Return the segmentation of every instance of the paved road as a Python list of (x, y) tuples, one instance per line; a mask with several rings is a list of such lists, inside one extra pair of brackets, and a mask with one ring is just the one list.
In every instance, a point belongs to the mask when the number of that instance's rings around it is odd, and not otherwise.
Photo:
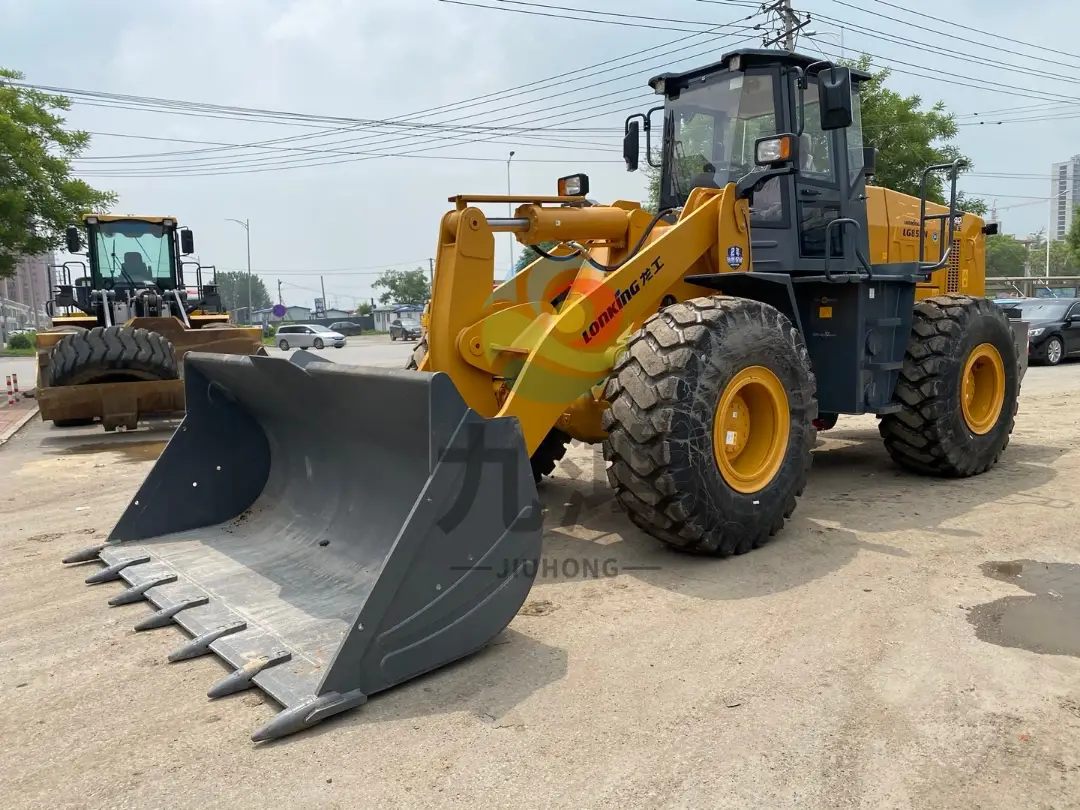
[[(414, 342), (392, 341), (386, 336), (348, 337), (346, 348), (340, 349), (328, 348), (315, 353), (333, 362), (396, 368), (403, 367), (408, 359), (413, 347)], [(283, 354), (279, 349), (268, 347), (268, 351), (273, 355), (278, 356)], [(290, 355), (296, 350), (290, 350), (286, 355)]]
[[(809, 485), (789, 524), (762, 548), (726, 561), (671, 554), (631, 524), (610, 493), (599, 448), (575, 445), (539, 491), (545, 528), (543, 564), (525, 607), (489, 649), (395, 689), (307, 733), (256, 749), (247, 737), (279, 710), (257, 690), (210, 702), (205, 693), (226, 671), (213, 656), (167, 665), (167, 655), (187, 637), (175, 628), (132, 633), (148, 605), (107, 606), (122, 584), (83, 585), (91, 566), (65, 570), (57, 561), (64, 553), (102, 541), (132, 499), (171, 432), (167, 428), (106, 436), (99, 429), (66, 432), (35, 422), (0, 449), (0, 702), (0, 793), (11, 810), (169, 806), (175, 810), (244, 806), (353, 808), (674, 807), (755, 810), (1076, 808), (1080, 789), (1080, 644), (1076, 632), (1080, 560), (1073, 483), (1080, 474), (1080, 363), (1054, 369), (1032, 369), (1011, 444), (995, 469), (973, 479), (937, 480), (902, 473), (888, 460), (871, 417), (851, 417), (820, 437)], [(348, 514), (358, 539), (373, 516), (353, 513), (338, 480), (324, 481), (327, 510)], [(348, 600), (328, 574), (324, 593), (339, 606)], [(205, 447), (206, 461), (230, 457), (228, 443)], [(364, 358), (387, 350), (386, 344), (369, 343)], [(319, 593), (290, 594), (317, 606)], [(365, 475), (365, 459), (357, 457), (351, 472)]]
[[(411, 353), (413, 342), (393, 342), (386, 336), (365, 336), (349, 338), (345, 349), (326, 349), (319, 353), (334, 362), (385, 367), (399, 367), (404, 365)], [(36, 361), (34, 357), (0, 357), (0, 384), (6, 374), (17, 374), (22, 388), (32, 387), (36, 380)], [(268, 347), (268, 351), (275, 356), (283, 354), (276, 348)]]

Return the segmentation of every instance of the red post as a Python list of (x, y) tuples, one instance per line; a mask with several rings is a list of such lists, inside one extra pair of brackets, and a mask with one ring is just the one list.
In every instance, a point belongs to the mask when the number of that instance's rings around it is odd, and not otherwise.
[(12, 374), (13, 386), (13, 393), (16, 400), (21, 398), (18, 383), (17, 374)]
[(13, 388), (12, 379), (10, 375), (6, 375), (6, 382), (8, 406), (12, 406), (15, 405), (14, 389)]

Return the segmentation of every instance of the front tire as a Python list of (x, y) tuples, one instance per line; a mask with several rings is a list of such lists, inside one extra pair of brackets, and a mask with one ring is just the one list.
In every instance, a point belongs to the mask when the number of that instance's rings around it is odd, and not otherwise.
[(316, 338), (313, 344), (313, 349), (320, 350), (324, 349), (324, 342), (320, 339)]
[(70, 333), (57, 342), (52, 351), (48, 380), (48, 386), (67, 386), (109, 382), (173, 380), (179, 378), (179, 368), (172, 344), (160, 334), (137, 328), (114, 326)]
[(1012, 330), (1002, 310), (986, 299), (950, 294), (927, 299), (916, 304), (910, 339), (894, 396), (902, 409), (882, 417), (878, 427), (888, 453), (901, 467), (920, 474), (953, 477), (966, 477), (982, 473), (994, 465), (1007, 446), (1014, 424), (1020, 385), (1019, 362)]
[(397, 340), (395, 333), (392, 331), (390, 331), (390, 338), (392, 342), (393, 342)]
[(722, 556), (744, 553), (760, 546), (784, 526), (805, 486), (816, 436), (812, 423), (817, 415), (816, 386), (803, 338), (788, 319), (773, 307), (748, 299), (712, 295), (665, 307), (646, 321), (617, 362), (604, 394), (612, 406), (604, 414), (603, 427), (610, 434), (603, 444), (609, 481), (633, 523), (648, 533), (679, 550)]

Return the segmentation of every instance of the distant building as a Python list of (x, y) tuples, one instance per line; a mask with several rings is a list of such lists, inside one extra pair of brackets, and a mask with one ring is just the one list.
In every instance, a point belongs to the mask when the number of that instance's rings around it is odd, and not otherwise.
[(324, 319), (339, 320), (347, 320), (353, 314), (347, 311), (333, 308), (329, 308), (325, 310)]
[(311, 320), (312, 316), (312, 309), (304, 306), (287, 306), (285, 315), (279, 318), (274, 315), (272, 308), (254, 310), (254, 323), (265, 325), (269, 323), (277, 323), (286, 321), (295, 322), (306, 322)]
[(5, 333), (15, 329), (43, 328), (49, 325), (45, 307), (51, 297), (52, 275), (50, 268), (54, 260), (50, 253), (37, 256), (19, 258), (14, 276), (0, 281), (0, 327)]
[(375, 331), (384, 332), (388, 331), (390, 322), (396, 318), (399, 318), (406, 314), (418, 319), (423, 310), (423, 306), (419, 305), (389, 305), (374, 308), (372, 312)]
[(1051, 183), (1050, 239), (1063, 240), (1071, 225), (1076, 206), (1080, 205), (1080, 155), (1074, 155), (1069, 161), (1053, 164), (1051, 171)]

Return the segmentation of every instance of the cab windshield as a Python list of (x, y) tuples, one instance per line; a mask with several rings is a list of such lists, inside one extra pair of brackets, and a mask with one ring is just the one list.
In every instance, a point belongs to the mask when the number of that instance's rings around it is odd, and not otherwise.
[(696, 187), (722, 188), (726, 183), (737, 180), (754, 169), (754, 140), (777, 133), (773, 80), (772, 74), (749, 74), (737, 73), (717, 77), (682, 91), (678, 98), (669, 99), (665, 116), (665, 131), (661, 194), (663, 207), (678, 207), (685, 204), (691, 190)]
[(99, 222), (94, 242), (101, 274), (104, 279), (112, 279), (113, 283), (141, 287), (163, 282), (169, 283), (172, 279), (171, 236), (161, 224), (138, 221)]

